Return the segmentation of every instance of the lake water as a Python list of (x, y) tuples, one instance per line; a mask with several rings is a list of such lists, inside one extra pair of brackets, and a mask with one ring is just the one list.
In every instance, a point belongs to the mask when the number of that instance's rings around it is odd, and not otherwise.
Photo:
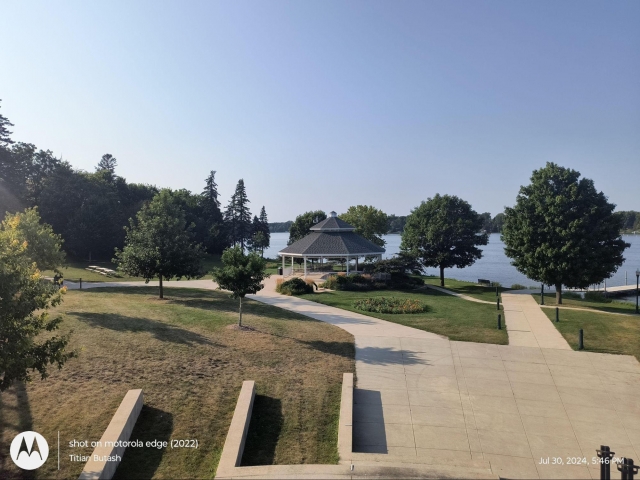
[[(499, 234), (491, 234), (488, 245), (481, 247), (483, 251), (483, 257), (472, 265), (461, 269), (454, 268), (445, 270), (445, 277), (474, 282), (481, 278), (497, 282), (507, 287), (517, 283), (526, 286), (533, 286), (537, 284), (519, 272), (510, 263), (510, 259), (504, 254), (504, 246)], [(623, 239), (632, 246), (625, 251), (625, 262), (615, 274), (607, 282), (607, 286), (625, 285), (625, 271), (627, 274), (627, 284), (634, 284), (636, 280), (635, 275), (636, 268), (640, 268), (640, 235), (623, 235)], [(279, 251), (286, 247), (289, 235), (287, 232), (271, 234), (271, 247), (264, 252), (265, 257), (276, 258)], [(401, 235), (384, 235), (386, 243), (384, 258), (389, 258), (398, 253), (400, 247)], [(434, 268), (428, 268), (427, 275), (439, 275), (438, 270)]]

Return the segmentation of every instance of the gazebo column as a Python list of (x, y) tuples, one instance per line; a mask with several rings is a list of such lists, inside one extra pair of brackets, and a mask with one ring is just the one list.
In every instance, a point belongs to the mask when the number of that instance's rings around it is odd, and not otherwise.
[(285, 257), (283, 254), (282, 259), (282, 275), (284, 279), (285, 273)]
[(346, 274), (349, 275), (350, 262), (350, 258), (351, 257), (347, 256), (346, 265)]
[(355, 262), (356, 271), (358, 271), (359, 267), (358, 266), (358, 257), (356, 257)]
[(304, 265), (304, 277), (306, 280), (307, 272), (307, 257), (305, 256), (303, 257)]
[(294, 271), (294, 258), (292, 255), (291, 260), (291, 265), (292, 271), (291, 273), (293, 277)]

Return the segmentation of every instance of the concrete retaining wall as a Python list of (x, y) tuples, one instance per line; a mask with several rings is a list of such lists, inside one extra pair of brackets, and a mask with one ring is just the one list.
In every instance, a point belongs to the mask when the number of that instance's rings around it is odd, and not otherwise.
[[(126, 448), (122, 447), (107, 445), (110, 443), (119, 441), (124, 442), (128, 441), (143, 405), (143, 393), (141, 389), (128, 391), (109, 424), (102, 437), (99, 444), (94, 450), (90, 460), (86, 464), (78, 480), (108, 480), (112, 478), (120, 461), (118, 460), (107, 461), (107, 457), (118, 457), (121, 459)], [(94, 455), (105, 460), (94, 460)]]
[(343, 373), (343, 379), (340, 412), (338, 432), (338, 451), (340, 462), (350, 461), (352, 457), (353, 435), (353, 397), (354, 381), (352, 373)]
[(234, 476), (234, 470), (240, 465), (249, 427), (255, 395), (255, 381), (244, 381), (240, 392), (232, 420), (230, 425), (216, 473), (216, 477), (223, 476)]
[(328, 478), (336, 476), (342, 477), (351, 475), (352, 439), (353, 395), (353, 373), (344, 373), (343, 380), (338, 435), (338, 449), (341, 465), (272, 465), (248, 467), (240, 467), (243, 451), (250, 422), (255, 394), (255, 381), (244, 381), (242, 387), (223, 449), (215, 478), (240, 478), (244, 477), (283, 478), (297, 478), (304, 476)]

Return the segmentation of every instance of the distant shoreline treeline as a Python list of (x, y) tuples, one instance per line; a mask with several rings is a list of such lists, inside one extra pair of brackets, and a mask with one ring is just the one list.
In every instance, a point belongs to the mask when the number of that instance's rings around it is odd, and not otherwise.
[[(498, 233), (501, 231), (504, 217), (504, 213), (497, 214), (493, 219), (488, 211), (479, 215), (483, 221), (483, 229), (490, 233)], [(388, 225), (389, 223), (387, 234), (401, 234), (404, 230), (406, 222), (407, 216), (399, 216), (392, 214), (388, 216)], [(275, 222), (269, 223), (269, 229), (271, 233), (284, 233), (289, 232), (291, 225), (295, 222), (291, 221), (284, 222)]]
[[(615, 213), (623, 217), (623, 229), (621, 233), (629, 233), (640, 232), (640, 212), (634, 211), (621, 211)], [(483, 229), (489, 233), (501, 233), (504, 220), (504, 213), (498, 213), (493, 219), (489, 212), (480, 214), (484, 222)], [(387, 234), (399, 234), (403, 232), (407, 216), (397, 216), (392, 214), (388, 216), (389, 218), (389, 229)], [(269, 223), (269, 229), (271, 233), (281, 233), (288, 232), (294, 221), (287, 221), (285, 222), (277, 222)]]

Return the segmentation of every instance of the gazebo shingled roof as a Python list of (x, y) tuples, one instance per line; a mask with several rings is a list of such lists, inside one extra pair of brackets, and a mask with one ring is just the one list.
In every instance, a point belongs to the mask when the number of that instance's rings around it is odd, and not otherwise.
[[(351, 259), (355, 258), (357, 268), (358, 257), (374, 257), (381, 259), (385, 249), (376, 245), (372, 242), (355, 233), (355, 227), (338, 218), (335, 212), (331, 212), (329, 217), (310, 228), (311, 232), (306, 236), (281, 250), (279, 254), (282, 258), (284, 271), (284, 257), (291, 257), (293, 266), (293, 257), (303, 257), (305, 261), (305, 277), (306, 275), (306, 258), (329, 258), (334, 257)], [(349, 272), (349, 261), (347, 261), (347, 272)]]

